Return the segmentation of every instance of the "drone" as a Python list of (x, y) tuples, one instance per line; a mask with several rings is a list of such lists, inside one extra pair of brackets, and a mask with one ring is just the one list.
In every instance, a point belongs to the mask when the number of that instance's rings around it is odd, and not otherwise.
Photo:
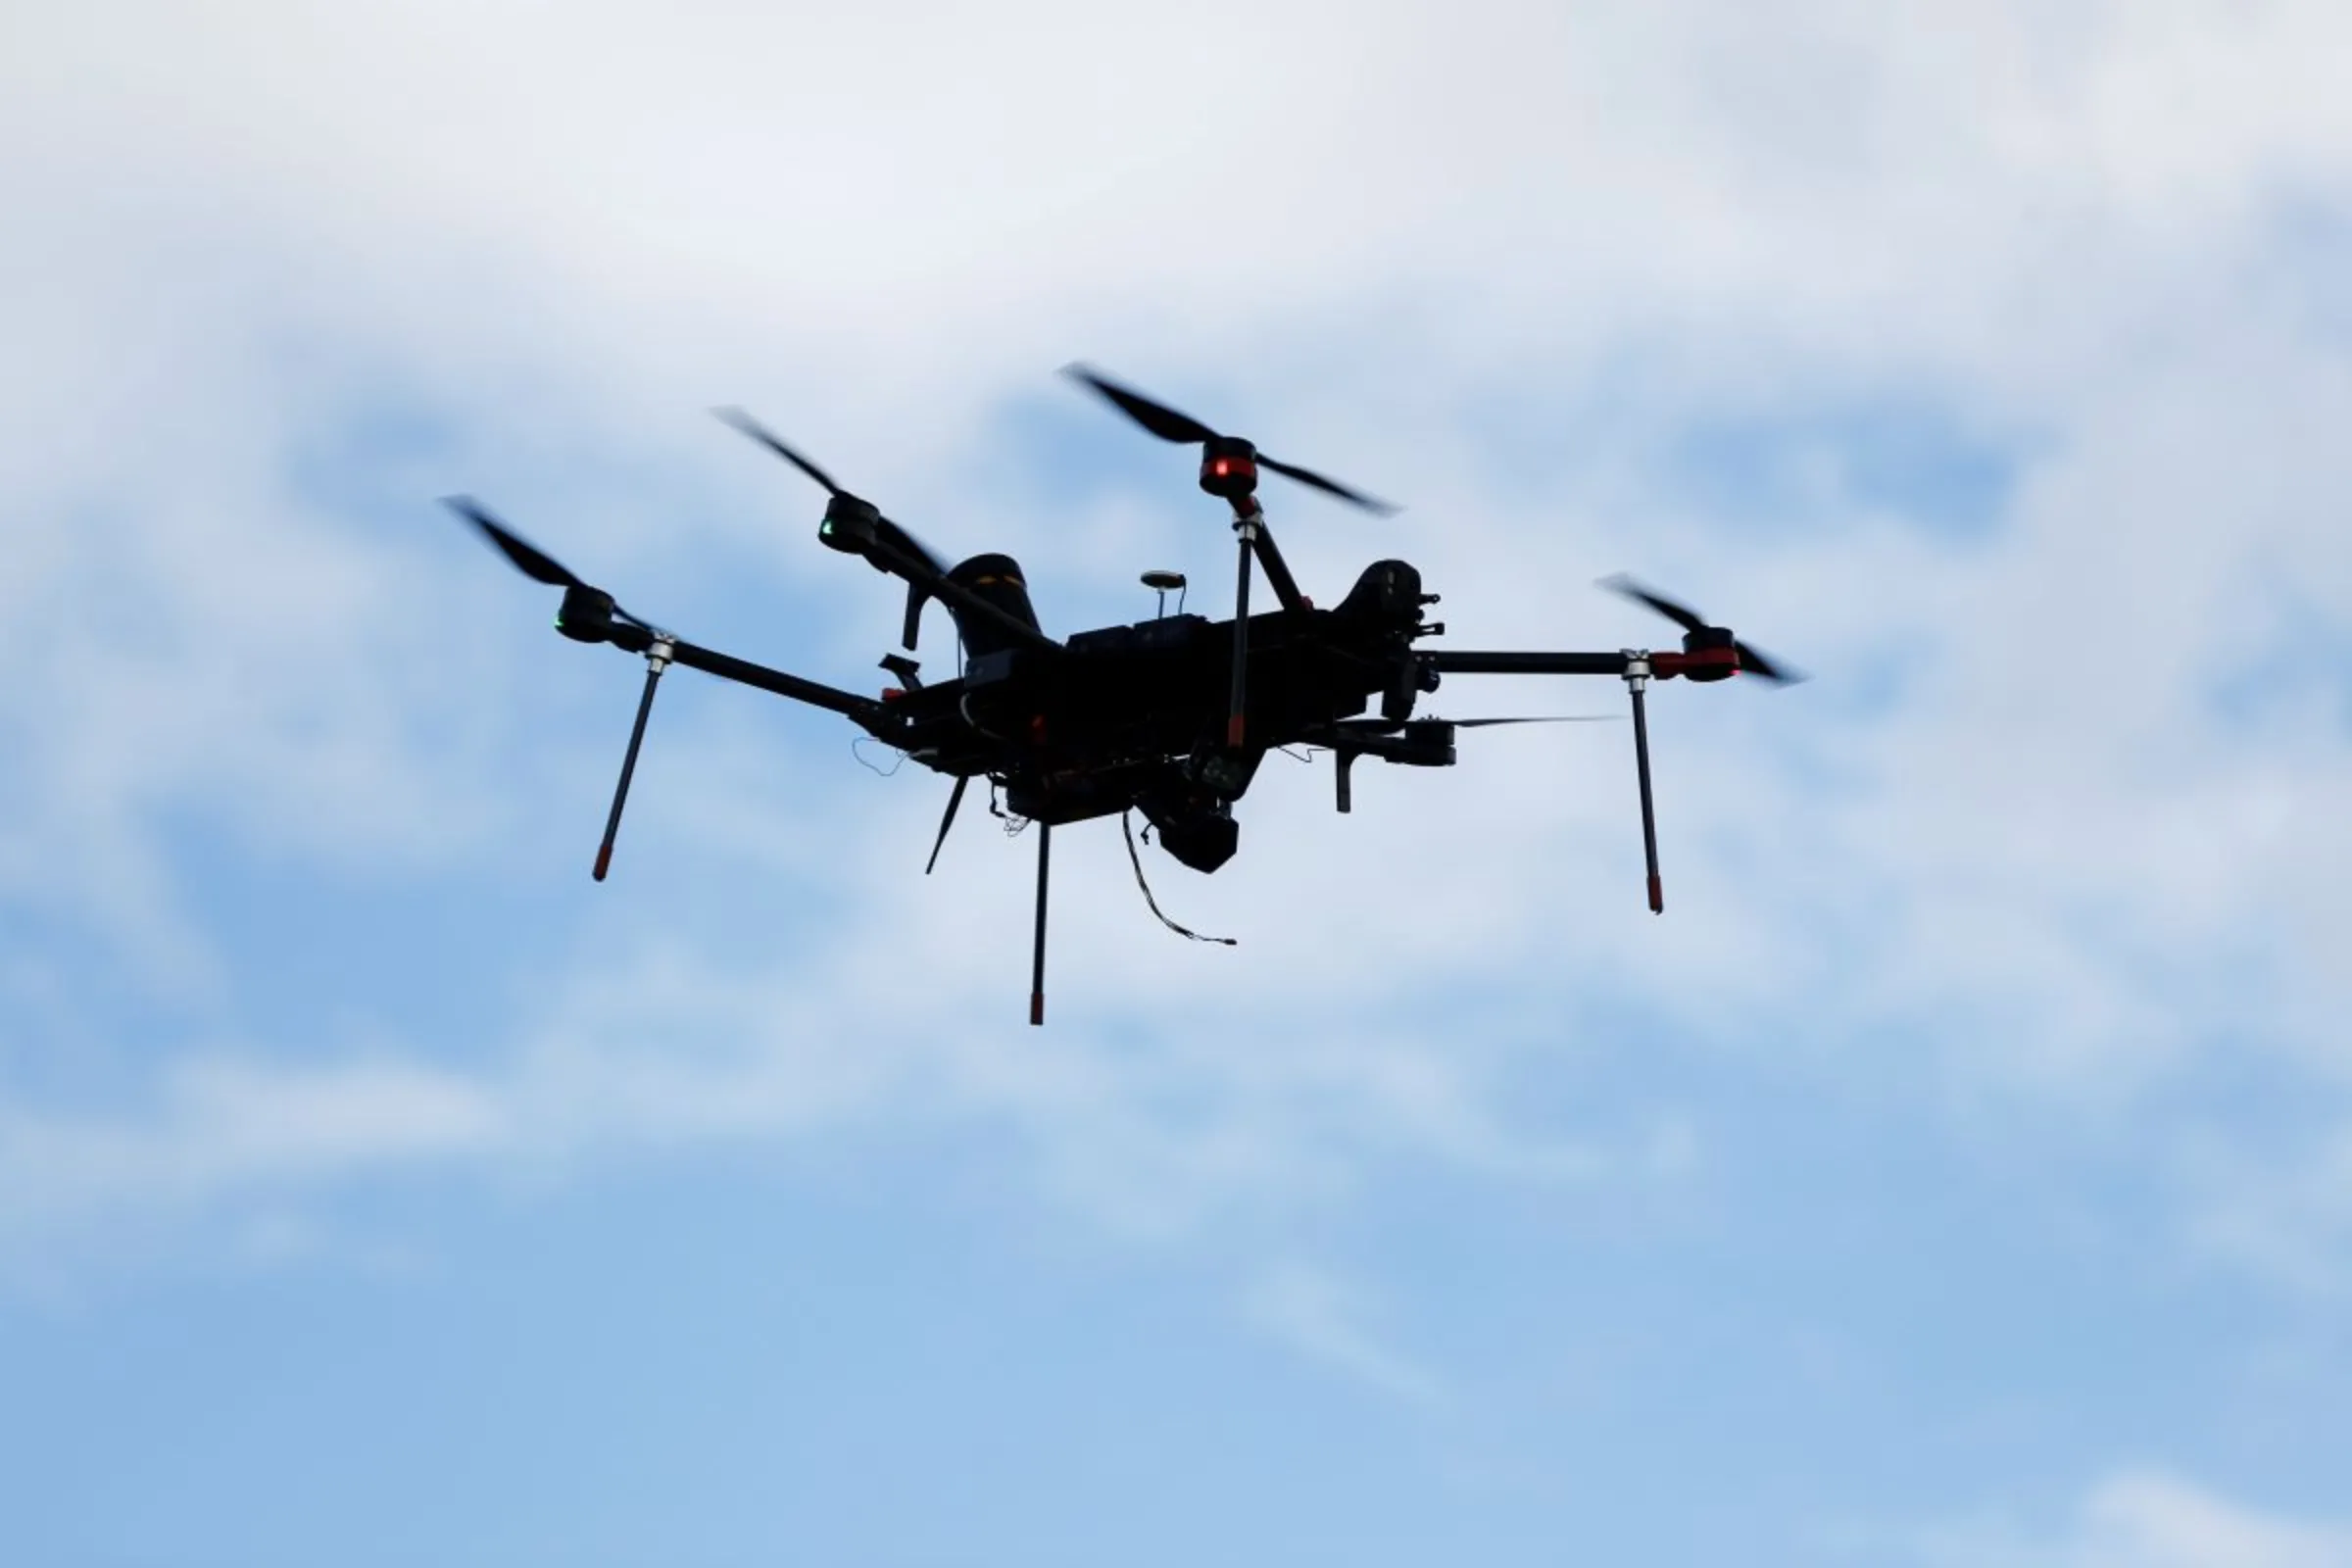
[[(1040, 626), (1018, 563), (1003, 553), (979, 554), (953, 565), (739, 409), (716, 413), (827, 492), (818, 541), (906, 584), (902, 648), (878, 662), (896, 682), (871, 699), (694, 644), (632, 613), (463, 495), (443, 500), (527, 577), (564, 591), (555, 629), (580, 644), (608, 644), (645, 660), (646, 676), (592, 876), (605, 881), (660, 678), (672, 663), (841, 714), (874, 740), (954, 780), (924, 874), (933, 869), (972, 780), (986, 780), (996, 814), (1036, 828), (1037, 860), (1030, 1024), (1043, 1025), (1051, 838), (1054, 827), (1140, 810), (1162, 850), (1192, 870), (1212, 874), (1238, 852), (1236, 807), (1270, 750), (1311, 747), (1334, 754), (1339, 812), (1351, 810), (1351, 766), (1362, 758), (1420, 768), (1454, 765), (1457, 730), (1498, 724), (1579, 721), (1555, 716), (1450, 719), (1415, 716), (1416, 703), (1450, 674), (1600, 675), (1622, 680), (1630, 696), (1650, 911), (1663, 913), (1644, 698), (1652, 680), (1718, 682), (1742, 673), (1785, 685), (1804, 678), (1689, 609), (1621, 575), (1599, 582), (1682, 627), (1681, 652), (1471, 652), (1419, 647), (1446, 629), (1424, 615), (1439, 599), (1407, 561), (1375, 561), (1337, 604), (1321, 609), (1301, 591), (1275, 543), (1257, 495), (1261, 475), (1271, 472), (1362, 510), (1388, 515), (1397, 509), (1320, 474), (1274, 458), (1080, 364), (1063, 371), (1161, 441), (1200, 448), (1199, 487), (1227, 506), (1238, 546), (1234, 615), (1223, 621), (1183, 611), (1186, 578), (1169, 570), (1142, 574), (1160, 606), (1152, 619), (1052, 637)], [(960, 641), (960, 671), (926, 685), (913, 657), (925, 607), (944, 604)], [(1251, 613), (1252, 577), (1262, 573), (1278, 608)]]

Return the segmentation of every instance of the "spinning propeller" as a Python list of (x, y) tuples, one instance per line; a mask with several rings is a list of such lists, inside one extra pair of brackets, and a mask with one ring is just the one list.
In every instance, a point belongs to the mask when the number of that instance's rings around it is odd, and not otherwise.
[(1426, 766), (1450, 765), (1454, 760), (1454, 730), (1508, 725), (1613, 721), (1614, 715), (1517, 715), (1451, 719), (1430, 717), (1418, 719), (1355, 718), (1339, 720), (1318, 742), (1334, 753), (1337, 810), (1351, 812), (1351, 769), (1357, 759), (1370, 754), (1396, 763)]
[(474, 525), (518, 569), (543, 584), (569, 588), (586, 586), (583, 581), (562, 564), (500, 523), (476, 500), (466, 496), (444, 497), (444, 505)]
[(1248, 610), (1253, 551), (1258, 555), (1287, 609), (1304, 604), (1264, 528), (1263, 514), (1254, 498), (1259, 468), (1271, 470), (1375, 514), (1392, 515), (1397, 509), (1313, 471), (1267, 457), (1246, 438), (1223, 434), (1197, 419), (1112, 380), (1087, 366), (1065, 366), (1064, 373), (1097, 392), (1149, 432), (1171, 443), (1202, 446), (1200, 487), (1230, 502), (1239, 542), (1234, 640), (1227, 745), (1238, 752), (1244, 743), (1249, 644)]
[(1149, 432), (1172, 443), (1204, 446), (1202, 487), (1214, 494), (1224, 494), (1209, 481), (1247, 477), (1252, 482), (1238, 493), (1246, 495), (1254, 488), (1254, 466), (1272, 470), (1378, 514), (1389, 515), (1400, 510), (1312, 471), (1263, 455), (1246, 438), (1223, 435), (1198, 420), (1113, 381), (1087, 366), (1065, 366), (1064, 373), (1096, 390)]
[[(1728, 629), (1711, 625), (1696, 612), (1642, 586), (1622, 573), (1600, 579), (1597, 585), (1643, 605), (1685, 628), (1684, 646), (1687, 653), (1727, 646), (1734, 650), (1740, 670), (1781, 684), (1797, 684), (1808, 677), (1772, 661), (1743, 642), (1737, 641)], [(1693, 672), (1690, 679), (1709, 679), (1722, 677)]]
[[(714, 409), (716, 416), (786, 461), (823, 488), (830, 498), (819, 530), (820, 541), (837, 550), (864, 556), (877, 570), (889, 572), (893, 554), (902, 567), (925, 567), (932, 579), (945, 578), (948, 564), (906, 529), (884, 516), (876, 506), (843, 488), (827, 473), (738, 408)], [(903, 569), (899, 574), (910, 580), (903, 630), (902, 646), (912, 652), (916, 645), (921, 611), (936, 589), (931, 583), (914, 580), (922, 571)]]
[[(1684, 628), (1683, 646), (1686, 656), (1697, 658), (1729, 649), (1733, 657), (1729, 668), (1715, 662), (1690, 664), (1676, 671), (1694, 681), (1716, 681), (1743, 671), (1782, 685), (1797, 684), (1807, 677), (1771, 660), (1734, 636), (1730, 629), (1710, 624), (1695, 612), (1638, 583), (1623, 573), (1600, 579), (1597, 585), (1647, 607)], [(1659, 869), (1648, 749), (1644, 692), (1653, 671), (1648, 654), (1631, 655), (1624, 676), (1632, 702), (1649, 906), (1653, 913), (1663, 913), (1662, 882)]]
[[(615, 641), (645, 654), (648, 669), (606, 827), (592, 873), (599, 883), (607, 877), (619, 825), (659, 680), (670, 662), (676, 640), (644, 620), (620, 609), (610, 594), (592, 586), (497, 520), (477, 501), (466, 496), (444, 497), (444, 504), (479, 530), (514, 566), (535, 581), (566, 590), (555, 625), (564, 636), (584, 642)], [(616, 638), (612, 634), (615, 620), (636, 630), (636, 637)]]

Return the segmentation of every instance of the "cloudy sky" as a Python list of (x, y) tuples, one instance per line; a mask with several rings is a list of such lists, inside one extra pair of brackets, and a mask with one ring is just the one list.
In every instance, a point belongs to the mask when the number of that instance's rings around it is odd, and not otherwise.
[[(0, 1532), (13, 1559), (53, 1564), (1563, 1562), (2316, 1568), (2352, 1561), (2352, 18), (2325, 0), (1984, 0), (1122, 7), (91, 4), (0, 16), (0, 622), (20, 655), (0, 699)], [(819, 493), (708, 416), (742, 403), (950, 555), (1011, 550), (1055, 631), (1146, 615), (1145, 566), (1226, 582), (1231, 539), (1186, 465), (1054, 377), (1080, 357), (1407, 507), (1376, 520), (1292, 491), (1267, 500), (1306, 591), (1328, 599), (1379, 555), (1418, 564), (1459, 647), (1621, 647), (1673, 634), (1590, 585), (1619, 569), (1670, 586), (1816, 677), (1802, 688), (1666, 686), (1652, 706), (1669, 913), (1647, 914), (1624, 725), (1481, 733), (1450, 774), (1366, 765), (1341, 818), (1327, 765), (1269, 759), (1221, 873), (1149, 862), (1171, 914), (1240, 945), (1187, 945), (1151, 920), (1108, 823), (1060, 836), (1050, 1028), (1024, 1025), (1030, 849), (973, 811), (923, 879), (943, 783), (860, 766), (847, 723), (682, 672), (665, 683), (611, 882), (586, 875), (639, 682), (631, 661), (551, 635), (552, 603), (432, 504), (466, 489), (628, 603), (706, 643), (864, 691), (898, 624), (891, 583), (815, 544)], [(1618, 711), (1608, 684), (1455, 677), (1435, 711)]]

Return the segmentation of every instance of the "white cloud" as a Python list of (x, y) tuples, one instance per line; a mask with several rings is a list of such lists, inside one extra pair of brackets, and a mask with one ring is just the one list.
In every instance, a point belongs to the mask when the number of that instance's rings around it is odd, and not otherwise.
[[(841, 989), (811, 990), (797, 967), (748, 977), (667, 939), (646, 943), (548, 991), (514, 1039), (463, 1065), (426, 1066), (377, 1048), (306, 1062), (183, 1052), (151, 1096), (79, 1105), (28, 1094), (0, 1095), (0, 1241), (31, 1257), (105, 1222), (218, 1211), (248, 1215), (397, 1172), (462, 1164), (483, 1173), (539, 1174), (698, 1143), (770, 1141), (820, 1127), (844, 1133), (910, 1119), (946, 1132), (1015, 1132), (1037, 1186), (1059, 1205), (1116, 1234), (1147, 1239), (1278, 1237), (1290, 1219), (1347, 1198), (1376, 1166), (1427, 1161), (1475, 1176), (1589, 1192), (1681, 1182), (1695, 1160), (1695, 1135), (1680, 1122), (1562, 1133), (1509, 1116), (1488, 1081), (1498, 1054), (1406, 1028), (1368, 1028), (1269, 1052), (1263, 1030), (1299, 1026), (1296, 1009), (1254, 1019), (1259, 1004), (1198, 1005), (1154, 1029), (1116, 1024), (1097, 986), (1074, 985), (1067, 1026), (1036, 1034), (1023, 1025), (1016, 991), (951, 963), (929, 965), (917, 988), (887, 955), (858, 938), (820, 943), (810, 960), (845, 974)], [(986, 991), (1002, 1004), (982, 1010), (970, 999)]]
[(2044, 1538), (2010, 1528), (1974, 1527), (1941, 1533), (1915, 1560), (1952, 1568), (2338, 1568), (2352, 1561), (2352, 1525), (2295, 1518), (2254, 1508), (2169, 1473), (2137, 1470), (2118, 1473), (2100, 1482), (2080, 1500), (2068, 1525)]
[[(1953, 1082), (2125, 1098), (2233, 1028), (2276, 1073), (2343, 1066), (2347, 746), (2326, 678), (2293, 683), (2249, 731), (2208, 696), (2249, 659), (2298, 647), (2278, 585), (2336, 626), (2352, 623), (2352, 554), (2336, 524), (2352, 369), (2328, 326), (2340, 268), (2292, 219), (2336, 210), (2352, 161), (2340, 7), (1962, 4), (1869, 14), (1831, 4), (1585, 8), (1258, 6), (1144, 22), (1081, 6), (837, 8), (821, 13), (458, 6), (328, 19), (279, 7), (90, 7), (21, 22), (0, 63), (9, 206), (0, 500), (14, 517), (0, 613), (42, 662), (0, 699), (0, 896), (49, 929), (86, 922), (191, 996), (220, 971), (203, 906), (162, 848), (173, 820), (304, 864), (390, 876), (490, 869), (575, 808), (584, 844), (612, 740), (581, 707), (615, 671), (528, 653), (494, 563), (457, 563), (423, 498), (461, 484), (487, 492), (564, 551), (692, 610), (703, 553), (751, 551), (827, 608), (769, 633), (776, 658), (822, 676), (877, 640), (888, 598), (777, 523), (806, 502), (706, 425), (706, 403), (754, 402), (953, 543), (1004, 538), (1089, 611), (1126, 605), (1145, 537), (1210, 583), (1222, 538), (1182, 513), (1025, 503), (1051, 488), (993, 449), (1007, 401), (1056, 396), (1041, 372), (1083, 352), (1415, 503), (1396, 524), (1277, 518), (1302, 574), (1342, 582), (1372, 552), (1408, 552), (1443, 590), (1458, 645), (1654, 636), (1581, 588), (1627, 565), (1689, 593), (1822, 676), (1789, 697), (1672, 691), (1658, 709), (1669, 918), (1640, 920), (1622, 736), (1515, 737), (1473, 752), (1453, 777), (1378, 771), (1335, 820), (1323, 773), (1262, 785), (1236, 866), (1166, 890), (1181, 918), (1245, 937), (1235, 954), (1174, 954), (1128, 911), (1121, 851), (1069, 835), (1054, 1016), (1157, 1042), (1140, 1071), (1073, 1029), (1013, 1052), (972, 1012), (1018, 1004), (1023, 876), (967, 826), (933, 884), (915, 887), (912, 791), (853, 798), (742, 714), (666, 731), (622, 857), (642, 887), (675, 855), (681, 940), (793, 912), (741, 884), (745, 856), (832, 899), (836, 936), (794, 960), (616, 963), (602, 926), (578, 942), (619, 1014), (674, 1002), (673, 1047), (537, 1045), (455, 1085), (499, 1106), (475, 1137), (415, 1143), (348, 1124), (358, 1164), (448, 1157), (521, 1127), (593, 1147), (961, 1102), (1042, 1128), (1054, 1180), (1153, 1212), (1230, 1184), (1345, 1185), (1322, 1131), (1547, 1173), (1579, 1161), (1497, 1130), (1501, 1060), (1575, 1051), (1583, 997), (1641, 997), (1733, 1046), (1763, 1024), (1838, 1064), (1926, 1032)], [(1893, 390), (2021, 437), (2016, 495), (1984, 541), (1941, 541), (1888, 502), (1825, 492), (1833, 515), (1794, 537), (1694, 505), (1671, 483), (1673, 441), (1695, 422), (1865, 401)], [(161, 1120), (196, 1187), (343, 1166), (262, 1138), (246, 1106), (166, 1078), (126, 1125)], [(449, 427), (445, 455), (354, 462), (362, 498), (320, 495), (303, 467), (392, 409)], [(1399, 1047), (1401, 1008), (1489, 987), (1493, 1040)], [(1444, 710), (1614, 707), (1616, 697), (1455, 682)], [(59, 1157), (90, 1193), (153, 1170), (99, 1139)], [(888, 946), (923, 953), (935, 997), (907, 998)], [(1897, 686), (1885, 713), (1852, 696), (1890, 661)]]
[(2208, 1253), (2329, 1298), (2352, 1294), (2352, 1121), (2336, 1120), (2315, 1135), (2270, 1139), (2260, 1151), (2204, 1142), (2187, 1162), (2193, 1177), (2192, 1235)]
[(357, 1061), (321, 1068), (287, 1070), (218, 1056), (185, 1059), (167, 1068), (152, 1103), (133, 1114), (32, 1113), (0, 1100), (0, 1231), (37, 1228), (59, 1217), (198, 1206), (221, 1198), (309, 1186), (389, 1166), (414, 1165), (476, 1152), (499, 1137), (498, 1108), (465, 1079), (397, 1060)]
[(1444, 1397), (1444, 1384), (1435, 1374), (1384, 1343), (1366, 1326), (1362, 1295), (1325, 1270), (1294, 1260), (1271, 1268), (1252, 1285), (1246, 1298), (1247, 1313), (1257, 1326), (1305, 1357), (1396, 1397), (1424, 1405)]

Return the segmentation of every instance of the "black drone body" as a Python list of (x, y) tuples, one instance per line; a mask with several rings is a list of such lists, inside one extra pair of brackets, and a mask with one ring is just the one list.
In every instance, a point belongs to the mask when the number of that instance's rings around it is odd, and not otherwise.
[[(933, 865), (972, 779), (1002, 791), (1004, 812), (1036, 825), (1039, 853), (1031, 1023), (1041, 1023), (1051, 829), (1140, 809), (1180, 863), (1211, 873), (1237, 853), (1239, 828), (1233, 812), (1269, 749), (1320, 746), (1335, 753), (1338, 809), (1350, 809), (1350, 767), (1362, 756), (1406, 765), (1451, 766), (1459, 727), (1545, 720), (1414, 718), (1415, 704), (1448, 673), (1596, 674), (1622, 679), (1631, 695), (1651, 910), (1661, 911), (1643, 692), (1652, 679), (1721, 680), (1743, 671), (1781, 682), (1798, 678), (1690, 611), (1619, 577), (1604, 582), (1683, 625), (1683, 651), (1475, 653), (1419, 648), (1446, 628), (1424, 617), (1437, 599), (1405, 561), (1376, 561), (1336, 605), (1318, 608), (1301, 593), (1274, 542), (1255, 495), (1261, 470), (1280, 474), (1370, 511), (1392, 510), (1324, 476), (1278, 461), (1082, 367), (1069, 371), (1162, 440), (1201, 446), (1200, 488), (1228, 503), (1238, 542), (1236, 613), (1222, 621), (1184, 612), (1052, 639), (1037, 620), (1018, 563), (992, 552), (949, 567), (912, 535), (739, 412), (721, 415), (828, 491), (820, 541), (908, 584), (902, 645), (914, 650), (923, 607), (936, 598), (955, 618), (964, 657), (955, 678), (923, 685), (914, 660), (895, 653), (880, 662), (900, 682), (873, 700), (697, 646), (633, 615), (462, 497), (448, 501), (529, 577), (565, 590), (557, 629), (581, 643), (608, 643), (647, 660), (647, 677), (594, 874), (604, 880), (659, 677), (672, 662), (841, 713), (873, 737), (955, 781), (931, 855)], [(1278, 608), (1252, 615), (1249, 602), (1254, 566), (1273, 588)], [(1146, 572), (1145, 583), (1165, 593), (1185, 586), (1176, 573)]]

